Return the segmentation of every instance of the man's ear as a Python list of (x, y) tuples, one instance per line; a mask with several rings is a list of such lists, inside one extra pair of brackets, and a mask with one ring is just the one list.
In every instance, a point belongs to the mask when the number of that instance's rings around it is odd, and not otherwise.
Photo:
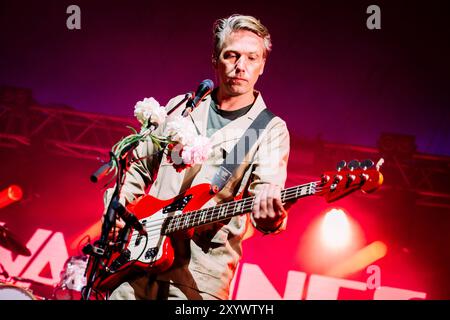
[(213, 56), (211, 62), (214, 69), (217, 69), (217, 58)]
[(259, 75), (261, 76), (263, 74), (266, 60), (267, 59), (263, 58), (262, 65)]

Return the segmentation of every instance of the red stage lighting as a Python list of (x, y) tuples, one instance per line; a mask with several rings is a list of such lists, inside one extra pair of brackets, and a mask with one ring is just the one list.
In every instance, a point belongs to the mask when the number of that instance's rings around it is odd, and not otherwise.
[(15, 185), (11, 185), (1, 191), (0, 192), (0, 208), (6, 207), (7, 206), (22, 199), (23, 194), (22, 190), (19, 186)]

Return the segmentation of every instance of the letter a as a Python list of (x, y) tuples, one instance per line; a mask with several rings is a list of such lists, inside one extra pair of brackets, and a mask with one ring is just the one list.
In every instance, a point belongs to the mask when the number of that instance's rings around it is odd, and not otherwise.
[(379, 6), (375, 5), (371, 5), (367, 7), (366, 13), (371, 14), (367, 19), (366, 24), (368, 29), (372, 30), (375, 29), (381, 29), (381, 10)]
[(81, 11), (79, 6), (75, 5), (71, 5), (67, 7), (66, 13), (71, 15), (67, 18), (66, 23), (67, 28), (70, 30), (78, 29), (79, 31), (81, 28)]
[(381, 285), (381, 270), (379, 266), (375, 265), (371, 265), (367, 267), (366, 272), (366, 273), (371, 274), (367, 279), (366, 283), (368, 289), (376, 289), (380, 287)]

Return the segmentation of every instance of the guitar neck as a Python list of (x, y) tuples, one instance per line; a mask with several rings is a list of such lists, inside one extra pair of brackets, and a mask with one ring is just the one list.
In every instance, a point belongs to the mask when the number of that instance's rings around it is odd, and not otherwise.
[[(163, 234), (168, 235), (172, 233), (189, 229), (195, 227), (212, 223), (223, 220), (252, 211), (255, 197), (254, 196), (230, 202), (207, 208), (201, 209), (170, 217), (168, 217), (162, 231)], [(313, 182), (301, 185), (285, 189), (281, 191), (281, 200), (283, 203), (305, 197), (313, 195), (316, 193), (317, 182)]]

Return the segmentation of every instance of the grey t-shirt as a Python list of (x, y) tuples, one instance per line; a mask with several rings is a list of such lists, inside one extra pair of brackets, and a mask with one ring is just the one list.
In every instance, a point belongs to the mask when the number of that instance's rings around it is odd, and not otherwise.
[(207, 126), (207, 137), (209, 137), (232, 121), (244, 115), (249, 111), (253, 104), (253, 103), (245, 107), (236, 110), (230, 111), (223, 110), (219, 109), (217, 105), (217, 101), (213, 93), (211, 100)]

